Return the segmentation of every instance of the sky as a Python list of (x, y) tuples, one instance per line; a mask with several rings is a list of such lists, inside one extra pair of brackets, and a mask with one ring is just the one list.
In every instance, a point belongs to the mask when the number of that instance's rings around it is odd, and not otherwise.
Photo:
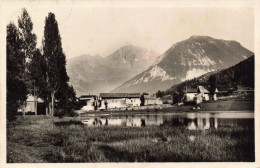
[[(181, 7), (91, 7), (68, 6), (64, 7), (46, 7), (38, 5), (39, 6), (25, 6), (31, 18), (34, 25), (33, 31), (37, 36), (37, 46), (41, 47), (42, 38), (43, 36), (45, 19), (49, 12), (53, 12), (57, 19), (62, 41), (62, 45), (66, 55), (67, 59), (86, 54), (93, 55), (99, 55), (104, 57), (109, 55), (122, 46), (130, 44), (143, 48), (155, 51), (162, 54), (175, 43), (186, 39), (193, 35), (199, 35), (208, 36), (219, 39), (230, 40), (234, 40), (238, 42), (247, 49), (254, 51), (254, 12), (251, 8), (229, 7)], [(18, 16), (21, 16), (22, 7), (10, 7), (5, 13), (5, 21), (6, 25), (12, 21), (17, 25)]]

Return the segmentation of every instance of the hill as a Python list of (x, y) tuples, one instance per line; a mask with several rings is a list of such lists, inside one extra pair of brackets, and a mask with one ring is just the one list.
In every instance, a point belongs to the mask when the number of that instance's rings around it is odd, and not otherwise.
[(126, 82), (112, 91), (113, 92), (147, 92), (154, 93), (159, 90), (165, 90), (176, 84), (180, 83), (186, 80), (194, 78), (206, 73), (230, 67), (254, 54), (245, 48), (239, 43), (235, 41), (231, 41), (216, 39), (206, 36), (193, 36), (188, 39), (177, 43), (171, 46), (166, 52), (156, 59), (152, 66), (147, 69)]
[(188, 80), (179, 84), (173, 86), (169, 89), (166, 90), (166, 94), (171, 94), (175, 91), (180, 90), (184, 90), (187, 88), (196, 88), (198, 84), (199, 85), (202, 85), (207, 86), (208, 84), (208, 80), (210, 76), (215, 76), (216, 78), (217, 88), (220, 90), (224, 90), (237, 89), (238, 86), (241, 86), (254, 88), (254, 56), (252, 56), (247, 59), (237, 64), (236, 65), (226, 69), (205, 74), (197, 78), (190, 80)]

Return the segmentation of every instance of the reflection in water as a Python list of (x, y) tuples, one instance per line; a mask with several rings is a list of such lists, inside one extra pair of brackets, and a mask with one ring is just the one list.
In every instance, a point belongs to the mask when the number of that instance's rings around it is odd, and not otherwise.
[(91, 117), (84, 120), (81, 122), (89, 126), (126, 126), (130, 127), (153, 126), (168, 125), (175, 126), (183, 126), (190, 130), (204, 130), (212, 128), (216, 129), (222, 127), (233, 127), (237, 126), (248, 127), (254, 126), (254, 114), (252, 113), (195, 113), (174, 113), (170, 114), (165, 114), (133, 115), (118, 116), (98, 117)]

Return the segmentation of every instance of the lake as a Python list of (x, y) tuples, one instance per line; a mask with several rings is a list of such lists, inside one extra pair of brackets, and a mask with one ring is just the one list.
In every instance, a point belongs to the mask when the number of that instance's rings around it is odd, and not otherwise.
[(92, 116), (86, 117), (82, 117), (81, 121), (84, 125), (89, 126), (121, 126), (136, 127), (159, 126), (165, 125), (174, 126), (183, 126), (190, 130), (203, 130), (213, 128), (217, 129), (223, 127), (254, 127), (254, 113), (250, 112), (227, 112), (207, 113), (203, 112), (203, 113), (196, 112), (198, 113), (164, 113), (146, 114), (142, 114), (118, 115)]

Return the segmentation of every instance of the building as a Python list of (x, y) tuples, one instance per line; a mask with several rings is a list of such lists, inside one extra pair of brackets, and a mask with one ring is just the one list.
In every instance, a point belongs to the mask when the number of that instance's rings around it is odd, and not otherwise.
[(161, 99), (163, 104), (172, 104), (173, 103), (173, 99), (172, 95), (166, 95), (161, 98), (163, 99)]
[[(25, 114), (35, 114), (36, 112), (36, 110), (34, 102), (34, 96), (30, 94), (29, 94), (26, 100), (25, 107)], [(38, 98), (37, 101), (37, 115), (45, 114), (45, 108), (44, 101), (40, 98)], [(21, 106), (18, 110), (18, 112), (22, 112), (22, 108)]]
[(88, 102), (92, 101), (93, 103), (93, 100), (97, 100), (97, 96), (96, 95), (92, 95), (88, 94), (90, 95), (82, 95), (78, 98), (80, 102), (83, 102), (87, 104), (88, 106)]
[[(185, 92), (186, 98), (186, 102), (193, 102), (195, 101), (197, 103), (201, 103), (203, 101), (209, 101), (210, 99), (210, 92), (204, 87), (200, 85), (198, 85), (196, 89), (192, 88), (193, 89), (187, 89), (186, 94)], [(217, 93), (218, 95), (218, 89), (216, 88), (213, 98), (215, 100), (219, 99), (218, 98)]]
[(80, 109), (85, 112), (85, 111), (89, 111), (96, 110), (98, 106), (98, 102), (97, 97), (96, 95), (92, 95), (88, 94), (90, 95), (83, 95), (79, 97), (79, 101), (85, 105)]
[(119, 108), (123, 108), (136, 106), (140, 106), (141, 102), (140, 100), (141, 94), (139, 93), (100, 93), (100, 94), (99, 98), (101, 102), (101, 106), (100, 109), (104, 109)]
[(159, 105), (163, 104), (162, 99), (161, 98), (157, 98), (156, 95), (144, 95), (145, 101), (144, 105)]
[(204, 101), (208, 101), (210, 98), (210, 93), (207, 89), (202, 86), (199, 85), (197, 88), (197, 92), (198, 94), (201, 93), (202, 94), (202, 98)]
[(197, 89), (187, 89), (186, 94), (185, 92), (186, 98), (186, 102), (194, 102), (195, 98), (197, 95)]

